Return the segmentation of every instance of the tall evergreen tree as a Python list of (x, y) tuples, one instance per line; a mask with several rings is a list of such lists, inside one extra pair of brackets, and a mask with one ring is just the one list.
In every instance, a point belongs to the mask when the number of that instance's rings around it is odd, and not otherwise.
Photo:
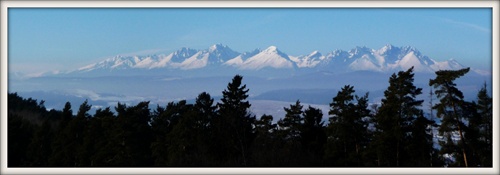
[(254, 137), (254, 128), (255, 116), (251, 115), (249, 111), (251, 104), (247, 101), (249, 89), (247, 89), (246, 85), (242, 84), (243, 77), (237, 74), (228, 85), (226, 89), (222, 92), (223, 96), (220, 103), (217, 104), (218, 109), (218, 116), (214, 120), (214, 134), (219, 137), (216, 140), (217, 145), (215, 149), (221, 160), (228, 160), (222, 163), (223, 166), (247, 166), (249, 151), (250, 146)]
[(464, 102), (464, 107), (466, 112), (468, 126), (465, 128), (464, 137), (467, 143), (468, 163), (469, 166), (492, 166), (492, 100), (487, 93), (486, 83), (478, 93), (477, 98), (477, 103), (473, 102)]
[(92, 106), (88, 104), (88, 100), (85, 100), (80, 106), (76, 116), (73, 122), (78, 122), (77, 126), (77, 128), (82, 130), (78, 132), (76, 137), (78, 141), (77, 150), (76, 148), (77, 165), (75, 166), (90, 166), (90, 161), (91, 163), (90, 156), (94, 153), (93, 150), (89, 147), (86, 146), (89, 145), (85, 143), (88, 132), (86, 132), (92, 128), (87, 127), (89, 126), (89, 121), (91, 116), (88, 112), (90, 111), (91, 107)]
[(204, 93), (199, 94), (195, 101), (194, 108), (196, 116), (195, 120), (196, 132), (195, 134), (198, 142), (196, 146), (198, 153), (198, 159), (200, 160), (200, 164), (205, 166), (209, 166), (213, 165), (214, 160), (214, 156), (210, 153), (211, 147), (213, 145), (212, 141), (215, 136), (213, 133), (213, 121), (217, 114), (217, 108), (214, 103), (214, 99), (206, 92), (202, 92)]
[(282, 163), (286, 166), (303, 166), (304, 158), (304, 154), (302, 142), (301, 143), (302, 137), (301, 137), (303, 126), (303, 110), (302, 112), (303, 105), (301, 105), (299, 100), (298, 100), (288, 108), (284, 106), (284, 111), (286, 112), (285, 117), (277, 122), (278, 128), (277, 132), (277, 136), (279, 147), (281, 147), (281, 151), (280, 151)]
[(61, 123), (62, 127), (63, 127), (72, 119), (73, 115), (72, 109), (71, 108), (71, 104), (70, 102), (66, 102), (62, 112), (62, 116), (61, 116), (62, 118)]
[(322, 122), (323, 114), (320, 109), (309, 106), (308, 108), (304, 110), (303, 116), (304, 120), (303, 124), (301, 128), (301, 144), (304, 150), (306, 162), (305, 166), (324, 166), (323, 164), (324, 146), (326, 142), (326, 135), (325, 128), (323, 120)]
[[(331, 166), (342, 166), (346, 167), (355, 166), (363, 166), (362, 153), (367, 144), (368, 136), (368, 124), (366, 118), (370, 116), (370, 110), (368, 110), (368, 93), (362, 97), (354, 96), (354, 86), (346, 85), (337, 94), (333, 99), (332, 103), (330, 103), (329, 119), (330, 123), (327, 127), (328, 132), (327, 135), (327, 146), (325, 150), (325, 157)], [(354, 100), (356, 97), (357, 103)]]
[(299, 100), (297, 100), (295, 104), (290, 106), (289, 108), (284, 107), (284, 110), (286, 113), (284, 118), (279, 120), (278, 123), (279, 128), (285, 140), (296, 141), (300, 140), (301, 132), (302, 128), (301, 127), (303, 123), (303, 116), (302, 118), (303, 110), (302, 112), (303, 105), (301, 105)]
[[(464, 98), (463, 94), (456, 86), (454, 80), (465, 75), (471, 69), (467, 68), (457, 70), (442, 70), (436, 72), (436, 78), (429, 81), (429, 85), (434, 87), (437, 98), (439, 98), (439, 103), (433, 106), (437, 111), (437, 115), (441, 120), (441, 125), (439, 129), (440, 134), (444, 136), (447, 141), (439, 143), (442, 145), (441, 153), (444, 154), (458, 155), (460, 160), (459, 165), (468, 167), (467, 153), (466, 150), (467, 144), (464, 137), (464, 131), (465, 127), (464, 120), (466, 116), (464, 115)], [(459, 132), (459, 139), (457, 146), (454, 142), (450, 142), (453, 132)], [(461, 150), (456, 152), (455, 150)]]
[(326, 141), (326, 136), (324, 132), (324, 121), (322, 121), (323, 115), (322, 111), (320, 109), (309, 106), (304, 112), (304, 121), (301, 134), (302, 141), (304, 146), (308, 149), (312, 151), (315, 150), (322, 150), (322, 146)]
[(217, 107), (214, 104), (214, 100), (210, 95), (209, 93), (204, 92), (200, 94), (199, 94), (195, 101), (194, 108), (197, 114), (197, 124), (199, 128), (203, 129), (205, 133), (210, 132), (211, 132), (211, 127), (213, 118), (216, 116), (216, 111)]
[(210, 154), (210, 147), (213, 136), (211, 129), (211, 121), (215, 114), (216, 107), (213, 104), (214, 101), (208, 93), (204, 92), (199, 94), (194, 105), (188, 105), (186, 111), (180, 118), (179, 123), (175, 125), (172, 131), (168, 135), (172, 143), (168, 146), (169, 156), (169, 166), (207, 166), (212, 165), (214, 160)]
[(482, 155), (479, 161), (482, 166), (488, 167), (492, 167), (492, 158), (493, 128), (493, 122), (492, 115), (493, 117), (492, 102), (492, 98), (488, 94), (486, 83), (485, 83), (478, 93), (477, 101), (477, 110), (479, 118), (479, 129), (481, 133), (480, 139), (485, 145), (485, 147), (480, 149), (482, 154)]
[[(376, 135), (375, 142), (378, 154), (380, 166), (412, 166), (417, 164), (430, 166), (430, 154), (432, 151), (432, 135), (428, 129), (433, 122), (423, 117), (422, 109), (418, 108), (422, 105), (423, 100), (416, 100), (416, 96), (422, 94), (422, 89), (413, 85), (414, 78), (413, 67), (405, 71), (401, 71), (391, 76), (389, 80), (389, 87), (384, 93), (384, 99), (382, 99), (382, 104), (375, 118), (375, 126), (377, 130)], [(418, 151), (419, 159), (416, 157), (411, 158), (411, 160), (402, 158), (410, 156)], [(409, 162), (414, 160), (414, 164)]]

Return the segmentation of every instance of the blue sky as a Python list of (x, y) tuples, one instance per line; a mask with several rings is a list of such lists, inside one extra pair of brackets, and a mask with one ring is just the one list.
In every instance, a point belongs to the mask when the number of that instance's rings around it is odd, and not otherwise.
[(338, 49), (348, 50), (357, 46), (366, 46), (377, 50), (387, 44), (398, 46), (413, 46), (431, 58), (440, 61), (454, 58), (466, 66), (483, 69), (491, 69), (492, 10), (487, 8), (437, 8), (433, 9), (395, 8), (378, 8), (362, 9), (356, 8), (270, 9), (195, 9), (191, 8), (123, 9), (86, 9), (72, 8), (66, 9), (8, 8), (8, 32), (9, 68), (11, 72), (18, 72), (32, 73), (40, 71), (61, 70), (70, 70), (117, 55), (145, 55), (155, 53), (169, 53), (183, 47), (205, 49), (214, 44), (221, 43), (239, 52), (250, 51), (256, 48), (266, 48), (272, 44), (289, 55), (304, 55), (316, 50), (325, 53)]

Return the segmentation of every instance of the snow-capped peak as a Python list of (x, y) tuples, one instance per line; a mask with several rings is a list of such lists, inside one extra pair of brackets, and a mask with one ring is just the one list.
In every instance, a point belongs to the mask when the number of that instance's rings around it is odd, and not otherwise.
[(348, 52), (350, 55), (350, 57), (354, 57), (358, 55), (372, 54), (371, 53), (371, 51), (373, 51), (365, 46), (362, 47), (358, 46), (356, 48), (352, 49)]
[(197, 53), (198, 51), (194, 49), (191, 49), (187, 47), (182, 47), (182, 48), (169, 55), (171, 63), (172, 62), (181, 62)]
[(329, 52), (324, 56), (317, 50), (314, 51), (304, 56), (291, 56), (286, 54), (279, 50), (276, 46), (272, 45), (263, 50), (257, 49), (250, 52), (245, 52), (241, 54), (231, 49), (228, 46), (220, 44), (215, 44), (204, 50), (197, 50), (183, 47), (167, 55), (129, 56), (117, 56), (95, 63), (84, 66), (76, 71), (86, 72), (98, 69), (107, 70), (122, 69), (155, 69), (159, 68), (172, 69), (184, 69), (184, 70), (204, 68), (208, 66), (232, 66), (241, 69), (256, 70), (264, 68), (307, 68), (316, 69), (320, 71), (338, 71), (342, 72), (360, 70), (367, 70), (383, 72), (403, 70), (414, 66), (416, 71), (428, 72), (446, 69), (459, 69), (465, 67), (453, 59), (439, 62), (429, 58), (421, 53), (415, 48), (410, 46), (398, 47), (388, 44), (377, 50), (358, 46), (348, 51), (336, 50)]
[(174, 54), (180, 56), (185, 57), (189, 57), (193, 55), (193, 54), (197, 52), (197, 50), (186, 47), (182, 47), (182, 48), (174, 52)]
[(232, 66), (237, 67), (241, 66), (248, 58), (252, 57), (261, 52), (261, 50), (260, 49), (256, 49), (250, 52), (245, 52), (241, 54), (236, 57), (225, 62), (224, 65)]
[(269, 54), (271, 55), (276, 54), (280, 56), (278, 57), (286, 58), (284, 59), (290, 60), (289, 56), (286, 54), (282, 52), (275, 46), (269, 46), (269, 47), (262, 51), (261, 53)]
[(269, 46), (268, 48), (263, 51), (264, 52), (270, 53), (274, 52), (278, 52), (278, 48), (275, 46)]
[(318, 51), (316, 50), (314, 51), (307, 56), (309, 57), (317, 57), (321, 56), (321, 53)]
[(228, 47), (226, 46), (225, 46), (220, 43), (216, 44), (215, 44), (209, 47), (209, 52), (212, 52), (218, 49), (224, 49)]
[(311, 52), (309, 55), (305, 56), (294, 57), (290, 57), (290, 59), (296, 63), (297, 67), (302, 68), (302, 67), (306, 67), (310, 68), (314, 67), (321, 62), (324, 58), (318, 50)]
[(208, 55), (209, 62), (214, 62), (223, 63), (235, 57), (241, 54), (231, 49), (227, 46), (225, 46), (221, 44), (217, 44), (215, 45), (214, 45), (209, 48)]
[(268, 67), (277, 68), (293, 68), (294, 64), (293, 63), (290, 59), (289, 56), (282, 52), (278, 50), (276, 46), (271, 46), (259, 53), (249, 58), (244, 62), (241, 64), (240, 69), (246, 69), (257, 70)]
[(413, 51), (414, 52), (416, 53), (414, 54), (420, 54), (420, 53), (415, 47), (409, 46), (403, 46), (405, 47), (401, 47), (401, 50), (404, 52), (408, 53)]
[(398, 48), (390, 44), (386, 44), (385, 46), (378, 50), (379, 55), (380, 54), (384, 54), (394, 49), (394, 48)]

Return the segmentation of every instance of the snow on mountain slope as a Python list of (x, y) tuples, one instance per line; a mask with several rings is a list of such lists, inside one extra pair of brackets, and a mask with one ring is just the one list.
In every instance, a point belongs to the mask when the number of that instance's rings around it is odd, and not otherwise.
[(317, 66), (325, 57), (318, 51), (314, 51), (308, 55), (304, 56), (295, 57), (291, 56), (289, 56), (291, 60), (295, 62), (297, 66), (297, 67), (302, 68), (306, 68), (304, 67), (311, 68)]
[(352, 62), (352, 59), (349, 59), (349, 54), (347, 51), (339, 50), (337, 49), (325, 55), (321, 60), (321, 62), (316, 65), (318, 68), (326, 70), (329, 69), (333, 69), (338, 71), (341, 70), (347, 69), (349, 64)]
[(100, 62), (91, 64), (80, 68), (79, 67), (78, 71), (84, 71), (82, 72), (91, 71), (97, 69), (125, 69), (133, 67), (136, 63), (140, 61), (140, 60), (137, 56), (131, 57), (132, 56), (124, 57), (119, 55), (114, 57), (106, 59)]
[(371, 49), (364, 47), (357, 47), (347, 52), (339, 50), (330, 53), (323, 59), (324, 61), (318, 64), (318, 65), (324, 69), (334, 69), (350, 71), (357, 70), (363, 70), (383, 72), (406, 70), (413, 66), (416, 72), (432, 72), (445, 69), (457, 69), (464, 68), (464, 66), (452, 60), (440, 62), (433, 60), (422, 54), (416, 49), (413, 47), (408, 46), (402, 47), (396, 47), (392, 45), (387, 45), (378, 50)]
[(197, 53), (190, 57), (179, 63), (172, 63), (173, 66), (184, 70), (195, 69), (197, 69), (205, 67), (209, 65), (213, 65), (215, 66), (220, 65), (233, 58), (241, 54), (238, 54), (240, 53), (234, 51), (227, 46), (223, 46), (222, 44), (215, 44), (217, 45), (213, 45), (207, 50), (202, 50), (197, 52)]
[(183, 62), (179, 63), (171, 63), (172, 66), (176, 68), (179, 68), (184, 70), (201, 68), (207, 65), (208, 59), (208, 55), (202, 51), (200, 51), (194, 55), (193, 56), (186, 59)]
[(349, 68), (351, 68), (353, 70), (365, 70), (378, 71), (382, 71), (380, 67), (374, 63), (373, 58), (368, 55), (364, 55), (359, 58), (355, 59), (350, 65), (349, 63)]
[(170, 54), (166, 57), (169, 61), (174, 62), (182, 62), (186, 59), (192, 56), (198, 52), (198, 50), (192, 49), (185, 47), (182, 48)]
[(440, 62), (434, 61), (434, 64), (430, 66), (433, 70), (452, 70), (464, 68), (466, 66), (464, 66), (459, 63), (454, 59), (449, 59), (451, 60)]
[(293, 63), (290, 59), (288, 55), (285, 54), (278, 50), (276, 46), (271, 46), (259, 53), (249, 58), (240, 65), (241, 70), (242, 69), (246, 69), (257, 70), (268, 67), (277, 68), (293, 68)]
[(178, 69), (185, 70), (200, 69), (208, 67), (235, 67), (242, 70), (259, 70), (264, 68), (277, 69), (298, 69), (307, 68), (311, 70), (335, 72), (339, 73), (343, 72), (360, 71), (392, 72), (396, 71), (405, 70), (413, 66), (416, 72), (433, 72), (438, 70), (451, 69), (459, 69), (465, 67), (453, 59), (445, 61), (436, 61), (422, 54), (415, 48), (410, 46), (398, 47), (388, 44), (377, 50), (364, 47), (356, 47), (348, 51), (336, 50), (323, 55), (318, 51), (314, 51), (307, 55), (303, 56), (291, 56), (281, 52), (276, 46), (271, 46), (264, 50), (256, 49), (250, 52), (239, 53), (222, 44), (215, 44), (204, 50), (197, 50), (184, 47), (170, 54), (142, 56), (117, 56), (106, 59), (100, 62), (81, 67), (75, 72), (87, 72), (97, 70), (155, 69), (163, 68), (166, 69)]
[(211, 64), (222, 64), (229, 60), (234, 58), (239, 55), (241, 54), (235, 51), (234, 51), (227, 46), (225, 46), (221, 44), (215, 44), (217, 45), (212, 45), (209, 49), (208, 54), (208, 58)]
[(419, 72), (430, 72), (434, 71), (427, 65), (429, 64), (425, 62), (417, 56), (415, 54), (412, 50), (410, 53), (409, 53), (399, 60), (398, 59), (395, 63), (397, 64), (393, 64), (389, 67), (395, 66), (392, 68), (398, 68), (402, 70), (406, 70), (412, 67), (414, 67), (414, 71)]
[(162, 54), (163, 55), (141, 56), (120, 56), (120, 55), (110, 58), (104, 60), (100, 62), (91, 64), (80, 68), (76, 71), (85, 72), (101, 69), (110, 69), (110, 70), (135, 68), (150, 69), (157, 68), (168, 67), (172, 61), (183, 61), (196, 53), (197, 51), (193, 49), (183, 48), (166, 56)]
[(160, 67), (165, 67), (167, 62), (169, 61), (165, 55), (151, 55), (153, 56), (149, 56), (141, 58), (140, 59), (133, 67), (136, 68), (145, 68), (150, 69)]
[(99, 69), (108, 69), (112, 70), (117, 69), (125, 69), (134, 68), (145, 69), (166, 68), (194, 69), (202, 68), (208, 65), (219, 65), (241, 54), (232, 50), (227, 46), (223, 46), (222, 44), (216, 44), (205, 50), (197, 50), (184, 47), (174, 52), (167, 55), (137, 56), (132, 56), (124, 57), (119, 55), (115, 57), (106, 59), (100, 62), (92, 64), (79, 68), (78, 71), (84, 72)]
[(234, 66), (234, 67), (238, 67), (242, 65), (244, 61), (251, 57), (252, 57), (261, 52), (262, 51), (258, 49), (254, 49), (256, 50), (249, 52), (245, 52), (241, 54), (236, 57), (225, 62), (223, 65)]

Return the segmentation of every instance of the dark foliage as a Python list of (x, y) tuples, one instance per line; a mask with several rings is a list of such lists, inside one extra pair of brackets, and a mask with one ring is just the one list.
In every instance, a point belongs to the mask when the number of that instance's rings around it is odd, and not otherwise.
[(354, 96), (355, 91), (353, 86), (345, 85), (337, 94), (333, 99), (332, 103), (330, 103), (330, 109), (329, 113), (330, 117), (330, 123), (328, 126), (328, 138), (325, 156), (328, 165), (342, 167), (355, 167), (364, 166), (364, 156), (369, 138), (368, 121), (371, 117), (370, 112), (368, 109), (368, 94), (362, 97)]
[[(419, 108), (422, 104), (424, 100), (417, 100), (416, 97), (422, 93), (422, 88), (418, 88), (413, 84), (414, 78), (413, 67), (405, 71), (401, 71), (391, 76), (389, 80), (389, 87), (384, 93), (384, 98), (375, 118), (375, 124), (376, 130), (373, 143), (377, 153), (377, 163), (381, 166), (397, 167), (424, 166), (432, 166), (436, 155), (433, 147), (431, 127), (434, 123), (423, 116), (423, 111)], [(412, 157), (412, 159), (407, 159), (407, 157)]]
[[(429, 85), (435, 88), (435, 93), (440, 102), (432, 107), (437, 110), (437, 117), (441, 119), (442, 122), (439, 128), (439, 134), (444, 136), (446, 140), (440, 142), (442, 148), (440, 151), (441, 154), (446, 154), (451, 155), (458, 161), (447, 164), (451, 166), (463, 166), (468, 167), (471, 160), (473, 161), (474, 157), (469, 148), (469, 140), (465, 138), (466, 133), (472, 136), (475, 129), (470, 127), (474, 127), (474, 120), (470, 123), (469, 118), (475, 118), (477, 110), (474, 103), (465, 101), (463, 93), (458, 89), (456, 84), (454, 81), (469, 72), (469, 68), (458, 70), (445, 70), (436, 72), (436, 78), (429, 81)], [(454, 141), (452, 138), (458, 133), (458, 140)], [(471, 166), (475, 166), (472, 163)]]
[[(463, 166), (461, 155), (466, 152), (469, 166), (492, 166), (492, 99), (487, 95), (486, 86), (478, 92), (478, 102), (465, 102), (461, 93), (455, 86), (453, 80), (465, 74), (466, 70), (457, 72), (449, 71), (437, 72), (437, 78), (429, 83), (437, 89), (435, 93), (440, 99), (440, 103), (434, 106), (443, 123), (439, 128), (444, 137), (440, 156), (433, 147), (430, 128), (436, 124), (424, 117), (419, 107), (423, 101), (416, 100), (416, 96), (421, 94), (421, 89), (414, 86), (412, 69), (393, 75), (389, 81), (390, 85), (380, 108), (372, 106), (371, 111), (368, 102), (368, 94), (361, 96), (354, 95), (354, 87), (347, 85), (339, 91), (330, 104), (329, 123), (325, 125), (322, 110), (309, 106), (305, 108), (299, 101), (284, 108), (286, 115), (273, 124), (273, 116), (265, 115), (258, 118), (251, 113), (248, 98), (249, 89), (242, 83), (243, 77), (237, 74), (228, 84), (219, 103), (215, 104), (213, 98), (205, 92), (199, 94), (194, 104), (189, 104), (184, 100), (169, 103), (165, 106), (158, 106), (153, 111), (149, 107), (149, 102), (141, 102), (135, 105), (117, 104), (113, 112), (110, 107), (97, 109), (94, 115), (88, 114), (92, 106), (85, 100), (74, 113), (71, 105), (68, 101), (62, 110), (47, 110), (44, 106), (44, 101), (23, 98), (14, 93), (8, 94), (8, 167), (15, 167), (334, 167), (417, 166), (421, 167), (440, 166)], [(452, 139), (450, 133), (459, 129), (463, 131), (462, 146)], [(455, 157), (456, 161), (441, 162), (443, 154), (460, 155)]]

